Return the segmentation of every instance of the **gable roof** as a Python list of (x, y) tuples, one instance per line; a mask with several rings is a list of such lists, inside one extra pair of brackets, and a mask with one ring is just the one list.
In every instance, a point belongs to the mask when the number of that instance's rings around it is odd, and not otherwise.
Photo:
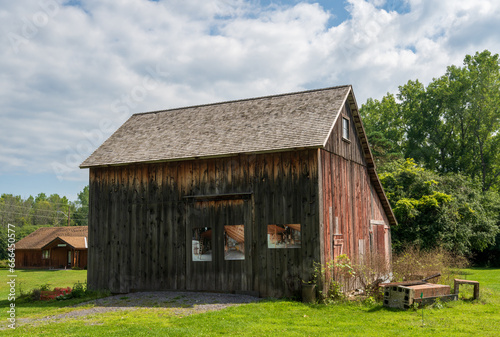
[(351, 90), (351, 86), (337, 87), (249, 99), (138, 114), (132, 116), (88, 158), (81, 164), (80, 168), (136, 163), (227, 156), (243, 153), (256, 153), (280, 151), (298, 148), (324, 147), (337, 116)]
[(53, 240), (48, 243), (42, 247), (42, 249), (46, 249), (50, 246), (56, 242), (61, 242), (66, 244), (70, 246), (75, 249), (86, 249), (88, 248), (87, 239), (85, 236), (73, 236), (75, 237), (67, 236), (58, 236)]
[(38, 229), (32, 233), (20, 240), (15, 244), (15, 249), (41, 249), (49, 243), (58, 237), (63, 237), (69, 240), (74, 240), (67, 238), (77, 237), (81, 237), (88, 238), (88, 226), (72, 226), (68, 227), (43, 227)]
[(380, 199), (391, 225), (397, 225), (396, 220), (375, 169), (375, 164), (361, 120), (353, 91), (350, 85), (336, 87), (210, 104), (151, 112), (134, 114), (112, 135), (80, 165), (80, 168), (194, 159), (228, 156), (240, 154), (273, 152), (309, 148), (324, 148), (327, 142), (344, 104), (349, 104), (364, 153), (370, 178)]

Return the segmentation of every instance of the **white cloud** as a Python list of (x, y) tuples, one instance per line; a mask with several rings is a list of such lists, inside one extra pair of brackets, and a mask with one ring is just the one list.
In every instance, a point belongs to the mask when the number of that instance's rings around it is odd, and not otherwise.
[(61, 176), (65, 179), (82, 179), (77, 165), (132, 113), (225, 100), (352, 83), (360, 105), (369, 97), (378, 98), (410, 79), (419, 79), (424, 83), (444, 73), (446, 66), (461, 63), (464, 56), (485, 49), (500, 53), (500, 5), (496, 1), (408, 0), (405, 5), (391, 0), (348, 0), (350, 18), (335, 27), (327, 26), (334, 14), (316, 4), (276, 5), (261, 8), (259, 1), (219, 0), (160, 1), (130, 0), (120, 2), (89, 0), (78, 6), (59, 5), (52, 0), (7, 2), (0, 11), (0, 40), (5, 47), (0, 53), (0, 174), (13, 171), (53, 172), (54, 162), (68, 169)]

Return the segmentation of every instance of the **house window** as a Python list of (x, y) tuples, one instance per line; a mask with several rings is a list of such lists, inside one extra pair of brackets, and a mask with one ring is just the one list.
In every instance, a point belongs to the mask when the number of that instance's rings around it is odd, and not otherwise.
[(244, 225), (225, 225), (224, 228), (224, 260), (245, 260), (244, 230)]
[(192, 231), (192, 261), (212, 261), (212, 229), (209, 227), (203, 227), (201, 228), (194, 228)]
[(50, 251), (48, 250), (43, 250), (42, 253), (42, 259), (49, 259), (50, 257)]
[(342, 117), (342, 138), (345, 140), (349, 140), (349, 134), (350, 133), (349, 126), (349, 119), (345, 117)]
[(268, 248), (301, 248), (301, 224), (287, 224), (283, 225), (279, 224), (268, 225), (267, 231), (268, 239)]

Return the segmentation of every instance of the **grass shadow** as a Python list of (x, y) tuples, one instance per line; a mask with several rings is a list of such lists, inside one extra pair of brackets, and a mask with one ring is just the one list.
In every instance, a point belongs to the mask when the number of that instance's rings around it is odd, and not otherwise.
[(366, 311), (370, 313), (375, 313), (383, 311), (388, 312), (396, 312), (407, 311), (399, 308), (387, 307), (381, 304), (373, 307)]

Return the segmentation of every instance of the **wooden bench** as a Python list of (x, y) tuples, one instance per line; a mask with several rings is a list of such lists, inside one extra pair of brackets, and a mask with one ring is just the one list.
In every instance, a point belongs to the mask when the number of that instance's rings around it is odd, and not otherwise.
[(468, 280), (458, 279), (454, 279), (454, 293), (458, 295), (459, 291), (459, 286), (462, 284), (470, 284), (474, 286), (474, 292), (473, 299), (478, 299), (479, 297), (479, 282), (477, 281)]

